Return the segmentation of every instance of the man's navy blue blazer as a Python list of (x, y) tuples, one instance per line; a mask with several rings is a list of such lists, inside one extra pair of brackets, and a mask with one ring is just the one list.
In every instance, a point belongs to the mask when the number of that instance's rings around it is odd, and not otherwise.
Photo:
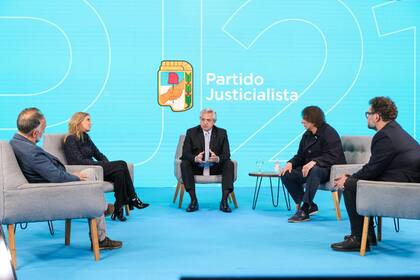
[(363, 180), (372, 180), (398, 182), (420, 182), (420, 147), (416, 140), (412, 137), (395, 121), (391, 121), (375, 134), (372, 140), (371, 147), (371, 156), (368, 163), (363, 166), (358, 172), (354, 173), (351, 177)]
[(47, 182), (58, 183), (76, 181), (80, 181), (79, 177), (73, 175), (66, 172), (64, 165), (59, 160), (59, 159), (45, 151), (41, 148), (21, 135), (16, 133), (10, 142), (19, 165), (28, 182), (33, 183), (42, 183)]

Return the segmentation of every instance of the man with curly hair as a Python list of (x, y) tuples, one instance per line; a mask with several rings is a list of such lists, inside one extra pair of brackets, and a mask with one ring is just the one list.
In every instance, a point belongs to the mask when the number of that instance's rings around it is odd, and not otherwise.
[(309, 221), (311, 216), (318, 212), (318, 206), (314, 201), (315, 195), (320, 184), (327, 182), (330, 178), (331, 165), (346, 163), (345, 157), (340, 137), (336, 130), (326, 122), (324, 112), (318, 106), (307, 106), (302, 111), (302, 123), (306, 130), (301, 139), (298, 150), (295, 156), (287, 162), (281, 173), (281, 179), (296, 204), (296, 212), (287, 222), (294, 223)]
[[(335, 179), (335, 183), (336, 187), (344, 189), (343, 195), (351, 226), (351, 234), (344, 237), (344, 241), (332, 244), (331, 249), (339, 251), (360, 251), (363, 223), (363, 216), (358, 215), (356, 208), (357, 180), (367, 180), (401, 182), (420, 182), (420, 145), (395, 121), (398, 113), (395, 103), (389, 97), (375, 97), (369, 101), (370, 107), (366, 115), (368, 122), (368, 128), (373, 129), (377, 131), (372, 140), (371, 147), (371, 156), (368, 162), (358, 171), (351, 175), (345, 174)], [(371, 218), (368, 234), (368, 244), (366, 250), (370, 250), (369, 244), (376, 245), (376, 239), (373, 227), (373, 223)]]

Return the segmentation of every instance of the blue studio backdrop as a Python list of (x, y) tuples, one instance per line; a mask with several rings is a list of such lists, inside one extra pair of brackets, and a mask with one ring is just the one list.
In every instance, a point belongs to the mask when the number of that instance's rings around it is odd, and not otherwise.
[[(419, 141), (420, 101), (417, 97), (420, 35), (420, 0), (388, 1), (378, 0), (219, 0), (101, 1), (97, 0), (47, 1), (1, 0), (0, 6), (0, 139), (9, 140), (15, 132), (16, 116), (22, 108), (38, 106), (46, 116), (48, 125), (46, 133), (63, 133), (67, 131), (67, 121), (75, 111), (88, 111), (93, 121), (91, 136), (99, 148), (112, 160), (123, 159), (136, 164), (136, 187), (162, 187), (175, 185), (173, 162), (179, 135), (199, 123), (199, 110), (209, 106), (218, 112), (217, 125), (228, 130), (232, 156), (239, 164), (237, 186), (252, 186), (255, 182), (246, 174), (256, 169), (256, 161), (264, 161), (263, 169), (272, 171), (276, 159), (283, 163), (296, 152), (302, 130), (300, 112), (307, 105), (318, 105), (325, 111), (328, 122), (342, 135), (373, 135), (373, 131), (368, 130), (364, 113), (368, 108), (368, 99), (379, 95), (390, 96), (399, 108), (398, 122)], [(184, 112), (173, 112), (170, 107), (161, 107), (158, 103), (158, 71), (162, 60), (186, 60), (193, 66), (193, 108)]]

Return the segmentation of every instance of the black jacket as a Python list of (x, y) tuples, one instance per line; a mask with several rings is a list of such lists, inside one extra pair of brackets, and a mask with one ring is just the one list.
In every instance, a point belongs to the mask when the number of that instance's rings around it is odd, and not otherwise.
[[(196, 155), (205, 150), (205, 146), (203, 130), (199, 124), (198, 126), (188, 129), (186, 135), (183, 146), (183, 152), (181, 158), (183, 160), (187, 160), (193, 162)], [(213, 126), (211, 134), (210, 143), (210, 148), (219, 158), (219, 163), (222, 163), (230, 159), (230, 151), (227, 133), (225, 129), (220, 128)]]
[[(83, 141), (77, 137), (73, 135), (68, 135), (65, 141), (64, 146), (64, 150), (66, 158), (69, 164), (74, 165), (96, 165), (101, 162), (109, 162), (106, 156), (100, 152), (87, 133), (83, 133)], [(93, 160), (94, 157), (97, 161)]]
[(335, 129), (325, 122), (324, 124), (320, 126), (315, 134), (309, 131), (304, 133), (300, 142), (297, 154), (289, 161), (292, 165), (293, 168), (298, 168), (306, 164), (311, 161), (315, 161), (317, 166), (328, 168), (335, 164), (345, 164), (346, 162), (342, 146), (341, 140)]
[(392, 121), (374, 135), (371, 145), (371, 156), (368, 163), (360, 170), (352, 175), (351, 177), (358, 179), (367, 180), (387, 181), (396, 182), (420, 182), (420, 146), (397, 122)]

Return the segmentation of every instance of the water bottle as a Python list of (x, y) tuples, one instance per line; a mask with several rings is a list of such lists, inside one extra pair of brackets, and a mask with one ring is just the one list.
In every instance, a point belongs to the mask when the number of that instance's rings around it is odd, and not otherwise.
[(279, 161), (276, 161), (274, 165), (274, 169), (277, 174), (280, 174), (281, 170), (281, 166)]
[(264, 161), (262, 160), (257, 160), (256, 162), (256, 166), (259, 173), (263, 172), (262, 171), (263, 165), (264, 165)]

